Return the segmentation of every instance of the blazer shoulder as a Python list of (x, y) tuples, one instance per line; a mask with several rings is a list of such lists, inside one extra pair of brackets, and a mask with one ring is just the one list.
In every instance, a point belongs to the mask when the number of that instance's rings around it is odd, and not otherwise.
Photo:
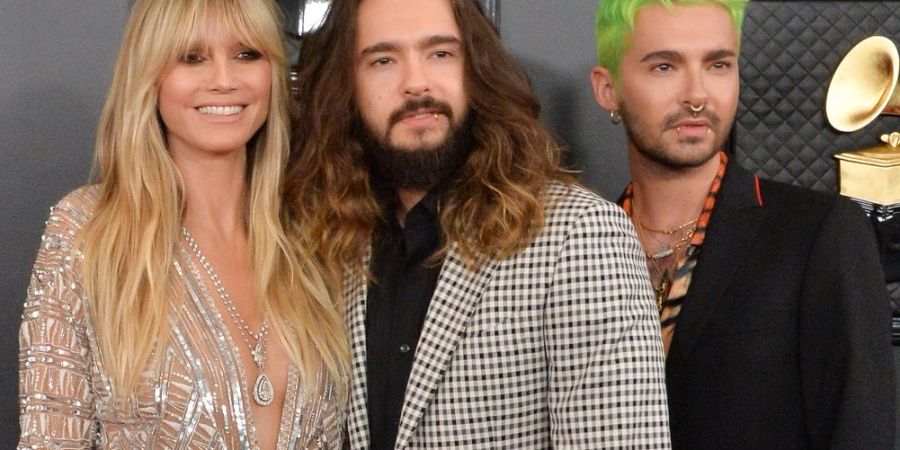
[(824, 192), (796, 186), (780, 182), (760, 179), (760, 189), (764, 204), (770, 212), (782, 218), (780, 222), (784, 224), (806, 224), (820, 227), (828, 224), (839, 229), (859, 231), (863, 229), (871, 230), (870, 223), (861, 206), (847, 197), (829, 192)]
[(620, 207), (614, 203), (602, 197), (596, 193), (578, 184), (567, 184), (560, 182), (554, 181), (549, 186), (546, 198), (545, 210), (550, 214), (568, 212), (583, 212), (587, 210), (594, 209), (621, 211)]
[(846, 211), (852, 209), (861, 211), (860, 207), (847, 198), (831, 192), (825, 192), (801, 187), (786, 183), (760, 178), (760, 192), (764, 206), (773, 211), (794, 215), (809, 215), (819, 217), (827, 215), (833, 211)]
[(841, 198), (836, 194), (829, 192), (820, 191), (793, 185), (788, 183), (771, 180), (760, 177), (760, 193), (763, 199), (764, 204), (770, 204), (774, 206), (786, 205), (787, 206), (793, 206), (801, 204), (816, 204), (831, 208), (830, 207)]
[(545, 206), (545, 228), (554, 233), (558, 233), (565, 229), (567, 234), (573, 227), (579, 227), (597, 230), (609, 230), (613, 228), (633, 234), (630, 220), (621, 207), (578, 184), (566, 184), (559, 182), (552, 182), (548, 190)]

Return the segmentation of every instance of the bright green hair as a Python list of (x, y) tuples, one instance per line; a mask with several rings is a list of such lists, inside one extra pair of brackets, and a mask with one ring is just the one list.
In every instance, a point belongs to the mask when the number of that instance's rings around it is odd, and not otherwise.
[(609, 70), (615, 78), (618, 78), (619, 67), (623, 56), (627, 49), (629, 37), (633, 29), (636, 16), (639, 11), (646, 6), (661, 5), (671, 9), (678, 4), (694, 5), (699, 4), (717, 4), (728, 10), (734, 22), (739, 37), (745, 9), (748, 0), (599, 0), (595, 23), (595, 33), (597, 48), (598, 63)]

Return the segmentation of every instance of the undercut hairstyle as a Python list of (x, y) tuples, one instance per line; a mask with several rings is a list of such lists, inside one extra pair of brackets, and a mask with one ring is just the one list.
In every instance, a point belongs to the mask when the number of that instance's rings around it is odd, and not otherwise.
[(718, 5), (726, 9), (734, 22), (739, 44), (742, 26), (747, 0), (599, 0), (595, 20), (595, 33), (598, 63), (610, 71), (614, 78), (618, 78), (619, 69), (623, 55), (627, 52), (630, 36), (633, 30), (637, 14), (642, 8), (655, 5), (661, 5), (670, 9), (678, 5), (694, 5), (709, 4)]
[[(467, 160), (442, 186), (440, 220), (446, 243), (440, 254), (445, 254), (451, 245), (458, 245), (464, 260), (476, 266), (482, 255), (503, 258), (530, 244), (544, 223), (544, 200), (551, 181), (574, 183), (571, 173), (561, 167), (561, 144), (538, 120), (540, 107), (525, 73), (502, 46), (497, 29), (477, 0), (450, 0), (461, 34), (465, 65), (464, 74), (470, 116), (472, 148)], [(358, 269), (370, 245), (372, 229), (386, 220), (386, 209), (380, 202), (359, 133), (363, 124), (355, 97), (354, 77), (359, 3), (366, 0), (334, 0), (322, 28), (303, 43), (300, 58), (298, 116), (284, 194), (291, 203), (295, 220), (311, 231), (307, 243), (323, 260), (335, 263), (333, 274), (338, 276), (345, 270)]]
[(93, 175), (100, 192), (97, 208), (77, 237), (84, 256), (82, 267), (85, 287), (99, 346), (99, 354), (115, 388), (116, 401), (127, 403), (133, 397), (144, 372), (168, 341), (171, 297), (180, 291), (172, 289), (174, 263), (181, 241), (185, 200), (179, 171), (166, 145), (166, 132), (157, 107), (162, 77), (189, 52), (204, 48), (208, 21), (216, 21), (221, 31), (231, 33), (238, 42), (256, 50), (270, 63), (272, 76), (266, 121), (247, 144), (247, 191), (245, 219), (253, 271), (254, 297), (259, 299), (263, 314), (269, 318), (273, 332), (301, 373), (306, 388), (316, 389), (316, 374), (323, 365), (338, 383), (348, 367), (349, 350), (341, 307), (333, 301), (323, 271), (308, 249), (297, 244), (297, 227), (286, 228), (280, 199), (282, 175), (288, 156), (290, 125), (287, 61), (281, 29), (280, 13), (271, 0), (140, 0), (134, 3), (124, 32), (107, 98), (98, 124)]

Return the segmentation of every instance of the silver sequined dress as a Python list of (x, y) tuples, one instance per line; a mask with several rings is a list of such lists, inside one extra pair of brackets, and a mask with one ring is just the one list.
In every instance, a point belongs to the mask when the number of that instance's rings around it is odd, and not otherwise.
[[(99, 190), (84, 187), (70, 194), (52, 209), (33, 270), (20, 331), (19, 373), (21, 434), (18, 448), (203, 449), (256, 449), (256, 444), (247, 379), (236, 346), (187, 251), (181, 249), (174, 266), (175, 280), (169, 290), (172, 298), (168, 346), (164, 348), (161, 363), (145, 370), (135, 406), (121, 408), (111, 401), (110, 385), (98, 347), (80, 275), (81, 253), (75, 245), (75, 235), (94, 209)], [(302, 390), (297, 370), (291, 368), (278, 439), (278, 449), (340, 448), (346, 393), (320, 372), (316, 393)]]

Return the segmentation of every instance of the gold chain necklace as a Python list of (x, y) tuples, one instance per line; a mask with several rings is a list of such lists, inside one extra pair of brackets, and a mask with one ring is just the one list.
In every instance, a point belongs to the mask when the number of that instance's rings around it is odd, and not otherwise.
[(674, 245), (664, 245), (655, 253), (645, 252), (645, 256), (650, 260), (659, 260), (671, 256), (676, 252), (689, 244), (696, 230), (696, 223), (693, 223), (689, 230), (686, 230), (684, 233)]
[[(666, 265), (672, 265), (672, 260), (667, 263), (662, 262), (665, 260), (676, 255), (678, 251), (684, 248), (690, 243), (697, 228), (698, 219), (694, 219), (678, 227), (668, 230), (655, 230), (644, 226), (638, 218), (634, 218), (638, 225), (638, 230), (639, 237), (644, 238), (644, 234), (641, 229), (667, 235), (673, 235), (680, 231), (684, 233), (673, 246), (663, 243), (663, 245), (656, 253), (644, 252), (649, 266), (652, 266), (653, 270), (659, 274), (660, 278), (659, 283), (652, 287), (655, 295), (656, 306), (659, 314), (662, 314), (667, 299), (673, 282), (669, 269)], [(659, 239), (653, 238), (658, 243), (662, 243)], [(677, 265), (677, 260), (673, 263)]]
[(690, 227), (695, 226), (699, 218), (695, 218), (679, 226), (673, 228), (667, 229), (655, 229), (648, 226), (644, 224), (638, 219), (636, 220), (639, 227), (647, 231), (660, 234), (671, 235), (681, 232)]

